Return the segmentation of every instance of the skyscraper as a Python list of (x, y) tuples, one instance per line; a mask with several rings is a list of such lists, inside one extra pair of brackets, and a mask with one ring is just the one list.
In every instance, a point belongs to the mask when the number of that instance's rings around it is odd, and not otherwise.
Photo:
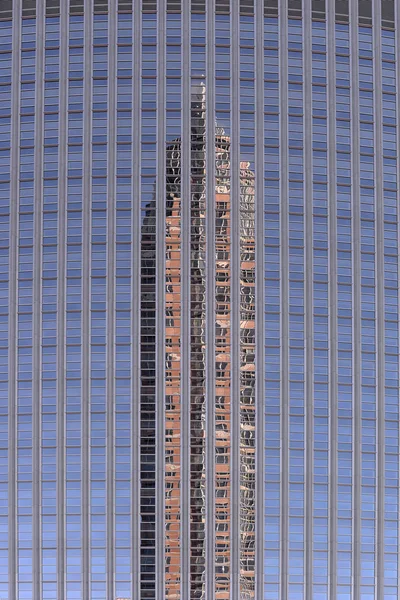
[(7, 600), (396, 600), (399, 596), (399, 177), (400, 11), (394, 0), (12, 0), (1, 0), (0, 9), (0, 598)]

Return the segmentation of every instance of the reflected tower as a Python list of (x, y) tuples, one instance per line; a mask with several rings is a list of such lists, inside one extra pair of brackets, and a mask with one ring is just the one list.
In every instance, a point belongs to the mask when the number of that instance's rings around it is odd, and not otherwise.
[[(165, 336), (165, 597), (170, 600), (179, 598), (181, 574), (180, 535), (182, 460), (180, 443), (182, 403), (188, 401), (190, 413), (190, 587), (192, 600), (205, 598), (205, 521), (206, 499), (205, 492), (206, 470), (206, 353), (205, 340), (206, 318), (206, 232), (205, 217), (210, 205), (206, 203), (205, 87), (197, 86), (191, 90), (191, 194), (189, 199), (181, 198), (181, 139), (176, 139), (167, 146), (165, 210), (165, 307), (166, 313)], [(215, 193), (213, 207), (215, 223), (215, 396), (213, 400), (215, 407), (215, 549), (216, 595), (221, 600), (229, 599), (231, 573), (230, 569), (231, 441), (231, 219), (230, 138), (217, 126), (215, 141)], [(241, 598), (254, 598), (254, 576), (255, 386), (254, 358), (255, 340), (255, 301), (254, 175), (248, 162), (240, 162), (240, 462)], [(155, 286), (157, 271), (155, 227), (156, 203), (152, 201), (148, 206), (142, 227), (142, 423), (148, 423), (142, 430), (142, 473), (146, 480), (149, 515), (142, 534), (149, 539), (154, 535), (154, 512), (151, 508), (155, 500), (155, 467), (148, 457), (155, 455), (154, 402), (156, 337), (155, 324), (156, 299)], [(181, 275), (182, 263), (181, 208), (183, 201), (190, 201), (190, 395), (184, 399), (181, 388)]]

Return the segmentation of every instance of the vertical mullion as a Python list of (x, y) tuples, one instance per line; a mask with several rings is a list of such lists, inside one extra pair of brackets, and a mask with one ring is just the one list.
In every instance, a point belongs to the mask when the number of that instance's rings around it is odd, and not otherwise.
[(132, 598), (140, 598), (140, 446), (140, 406), (141, 386), (140, 382), (141, 372), (140, 366), (141, 348), (140, 344), (141, 326), (140, 308), (141, 288), (141, 205), (140, 182), (140, 141), (141, 119), (141, 0), (135, 0), (133, 7), (133, 50), (134, 54), (133, 73), (133, 117), (132, 121), (133, 175), (132, 191), (133, 195), (132, 210), (132, 326), (132, 465), (132, 589)]
[(329, 563), (328, 567), (329, 597), (333, 599), (336, 598), (337, 577), (337, 507), (338, 485), (337, 475), (338, 471), (337, 461), (338, 409), (337, 387), (338, 383), (337, 376), (337, 351), (338, 347), (337, 336), (337, 215), (336, 188), (336, 118), (335, 35), (335, 8), (334, 3), (327, 1), (327, 72), (328, 76), (327, 87), (328, 109), (328, 198), (329, 256), (328, 260), (329, 268), (328, 289), (329, 299), (329, 323), (328, 327), (329, 335), (329, 443), (328, 451), (329, 455), (329, 530), (328, 534), (329, 544)]
[(304, 235), (305, 245), (305, 381), (305, 440), (306, 455), (305, 478), (305, 585), (305, 599), (312, 598), (313, 566), (313, 430), (313, 222), (312, 169), (312, 133), (313, 129), (312, 116), (312, 41), (311, 0), (304, 0), (303, 11), (303, 27), (304, 119), (304, 197), (305, 231)]
[(215, 314), (216, 307), (215, 294), (215, 130), (215, 48), (215, 0), (207, 0), (206, 7), (206, 59), (207, 63), (206, 82), (206, 330), (205, 334), (206, 340), (206, 503), (206, 561), (205, 565), (206, 589), (205, 595), (208, 600), (213, 600), (215, 596), (215, 462), (214, 458), (215, 450)]
[(16, 450), (17, 438), (16, 423), (17, 401), (17, 270), (18, 235), (19, 161), (20, 117), (20, 86), (21, 64), (21, 22), (22, 0), (14, 0), (13, 4), (12, 25), (12, 56), (11, 125), (11, 173), (10, 196), (10, 243), (9, 266), (9, 321), (8, 344), (8, 483), (8, 590), (9, 600), (16, 600), (18, 596), (17, 589), (17, 545), (16, 541), (17, 531), (16, 527), (17, 515), (17, 487)]
[(375, 267), (376, 277), (376, 316), (377, 370), (376, 423), (377, 449), (376, 472), (376, 544), (376, 600), (383, 600), (384, 596), (384, 531), (385, 491), (384, 487), (385, 475), (385, 313), (384, 290), (384, 227), (382, 142), (383, 138), (382, 125), (382, 60), (381, 37), (381, 0), (373, 0), (373, 57), (374, 65), (373, 69), (374, 83), (374, 130), (375, 152), (375, 177), (376, 263)]
[(58, 214), (58, 264), (57, 317), (57, 438), (57, 596), (58, 600), (64, 600), (65, 594), (65, 556), (66, 552), (65, 539), (65, 405), (66, 399), (65, 366), (66, 318), (65, 314), (66, 304), (66, 210), (67, 196), (67, 106), (68, 84), (68, 4), (64, 2), (60, 8), (60, 71), (59, 142), (59, 191)]
[(361, 250), (360, 215), (360, 194), (359, 187), (360, 177), (359, 150), (360, 142), (359, 119), (359, 76), (358, 53), (358, 2), (350, 2), (350, 50), (351, 72), (351, 111), (352, 163), (351, 168), (352, 186), (352, 197), (353, 243), (352, 247), (353, 257), (353, 380), (353, 499), (353, 566), (352, 579), (354, 583), (353, 600), (360, 600), (360, 564), (361, 508), (361, 290), (360, 285), (361, 269), (360, 254)]
[(93, 0), (86, 0), (84, 16), (84, 104), (83, 159), (83, 192), (82, 203), (83, 207), (82, 222), (82, 362), (82, 503), (82, 600), (90, 599), (90, 454), (89, 443), (90, 421), (90, 285), (90, 247), (91, 213), (90, 207), (91, 197), (91, 174), (92, 94), (93, 14)]
[(191, 234), (190, 143), (191, 130), (190, 123), (191, 104), (190, 91), (190, 5), (188, 1), (184, 1), (182, 7), (182, 125), (181, 148), (181, 255), (181, 390), (180, 402), (181, 408), (181, 534), (181, 600), (190, 600), (190, 451), (190, 403), (191, 397), (190, 388), (191, 306), (190, 294), (191, 290)]
[(157, 143), (156, 212), (156, 357), (156, 509), (156, 600), (163, 600), (165, 592), (165, 565), (164, 546), (165, 514), (164, 501), (165, 425), (164, 399), (165, 395), (165, 192), (166, 170), (165, 133), (165, 40), (166, 0), (159, 0), (157, 14), (158, 21), (157, 42)]
[(44, 2), (38, 2), (36, 6), (36, 71), (35, 108), (35, 153), (34, 176), (34, 246), (33, 299), (32, 360), (33, 358), (32, 409), (32, 489), (32, 547), (33, 581), (32, 592), (33, 600), (41, 600), (41, 583), (42, 556), (41, 533), (42, 520), (41, 509), (41, 373), (42, 362), (41, 333), (42, 320), (41, 316), (42, 254), (42, 247), (43, 171), (43, 116), (44, 104), (43, 100), (44, 80), (44, 29), (45, 23)]
[[(397, 185), (399, 185), (400, 177), (400, 94), (400, 4), (395, 1), (395, 22), (394, 24), (395, 32), (396, 82), (396, 135), (397, 157)], [(398, 594), (400, 590), (400, 519), (398, 519), (397, 544), (397, 582)], [(400, 248), (400, 192), (397, 188), (397, 238), (398, 248)], [(398, 312), (400, 309), (400, 298), (398, 293)], [(400, 490), (398, 490), (398, 503), (400, 499)], [(400, 269), (398, 272), (398, 281), (400, 281)]]
[(231, 512), (230, 516), (231, 538), (231, 600), (239, 600), (240, 596), (240, 451), (240, 182), (239, 178), (240, 164), (240, 82), (239, 78), (240, 68), (240, 50), (239, 46), (240, 34), (240, 1), (231, 3), (231, 132), (230, 155), (231, 160), (230, 171), (231, 184), (230, 191), (230, 222), (231, 228), (230, 245), (231, 261), (230, 284), (231, 308), (231, 381), (230, 385), (231, 425), (230, 445), (231, 449), (230, 471), (231, 491)]
[(107, 360), (106, 383), (106, 392), (107, 396), (106, 407), (106, 490), (107, 503), (106, 510), (107, 549), (106, 570), (107, 594), (109, 598), (114, 598), (115, 558), (115, 489), (114, 472), (115, 450), (114, 446), (115, 416), (115, 287), (116, 283), (115, 260), (116, 246), (115, 242), (116, 172), (116, 72), (117, 0), (109, 0), (108, 43), (108, 96), (107, 171), (107, 285), (107, 345), (106, 352)]
[(281, 466), (280, 513), (281, 522), (280, 527), (280, 588), (281, 600), (288, 600), (288, 513), (289, 497), (288, 488), (289, 466), (289, 369), (289, 284), (288, 280), (289, 274), (288, 197), (289, 197), (288, 180), (288, 52), (288, 0), (282, 0), (279, 7), (279, 66), (280, 76), (279, 91), (280, 111), (279, 124), (280, 146), (280, 243), (281, 315), (281, 370), (282, 374), (281, 385)]
[(264, 337), (265, 319), (264, 315), (265, 305), (264, 280), (265, 275), (264, 246), (264, 80), (264, 9), (263, 2), (256, 0), (255, 5), (255, 103), (255, 129), (256, 133), (255, 146), (255, 255), (256, 261), (255, 290), (255, 319), (256, 335), (255, 339), (256, 347), (255, 351), (256, 377), (256, 438), (255, 442), (256, 450), (256, 462), (255, 517), (256, 521), (255, 542), (255, 597), (261, 599), (264, 594), (264, 432), (265, 360)]

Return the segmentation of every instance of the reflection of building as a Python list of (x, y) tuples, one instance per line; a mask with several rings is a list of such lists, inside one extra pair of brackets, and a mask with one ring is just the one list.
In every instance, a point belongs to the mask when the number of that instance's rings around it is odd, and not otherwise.
[[(205, 329), (206, 325), (205, 302), (205, 257), (206, 251), (205, 218), (206, 205), (205, 190), (204, 104), (202, 96), (204, 91), (201, 87), (192, 97), (191, 160), (191, 253), (190, 296), (191, 300), (190, 443), (190, 575), (191, 599), (204, 598), (205, 562), (205, 419)], [(215, 546), (216, 598), (229, 599), (230, 573), (231, 431), (231, 363), (230, 359), (231, 281), (231, 241), (230, 140), (220, 129), (215, 139), (216, 170), (215, 193), (215, 324), (215, 374), (216, 378), (215, 397)], [(165, 529), (166, 599), (179, 598), (180, 578), (181, 449), (180, 444), (181, 422), (181, 255), (181, 189), (180, 140), (175, 140), (167, 149), (166, 181), (165, 288), (166, 315), (165, 334), (166, 367), (165, 376)], [(241, 509), (241, 580), (242, 598), (254, 598), (254, 333), (255, 314), (254, 303), (254, 199), (253, 174), (247, 163), (240, 163), (240, 226), (241, 284), (240, 319), (241, 341), (241, 464), (240, 469)], [(145, 262), (142, 266), (142, 331), (153, 345), (153, 352), (142, 356), (142, 369), (149, 373), (154, 386), (154, 314), (155, 306), (154, 283), (156, 275), (155, 256), (155, 239), (153, 234), (154, 204), (150, 204), (143, 224), (142, 241), (143, 251), (148, 243)], [(151, 435), (150, 429), (144, 434)]]
[(141, 342), (140, 365), (141, 370), (140, 407), (141, 424), (140, 431), (140, 479), (141, 483), (140, 490), (141, 516), (140, 547), (141, 593), (143, 599), (154, 599), (155, 563), (156, 526), (155, 519), (156, 475), (155, 453), (156, 449), (156, 406), (155, 402), (156, 386), (156, 326), (155, 322), (156, 310), (156, 267), (155, 220), (155, 203), (151, 202), (147, 209), (142, 225), (141, 250)]

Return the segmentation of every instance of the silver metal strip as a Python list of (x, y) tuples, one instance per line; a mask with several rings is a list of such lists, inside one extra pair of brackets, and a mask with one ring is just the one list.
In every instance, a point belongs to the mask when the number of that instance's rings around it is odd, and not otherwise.
[(305, 441), (306, 454), (305, 481), (305, 578), (305, 598), (312, 598), (313, 594), (313, 473), (313, 334), (313, 220), (312, 153), (313, 124), (312, 119), (312, 37), (311, 0), (304, 0), (303, 11), (303, 58), (304, 104), (304, 179), (305, 243)]
[(337, 211), (336, 188), (336, 67), (335, 26), (335, 7), (333, 2), (327, 2), (327, 69), (328, 131), (328, 224), (329, 230), (328, 287), (329, 325), (328, 329), (329, 351), (329, 529), (328, 533), (329, 545), (329, 562), (328, 569), (329, 597), (335, 600), (337, 589), (337, 508), (338, 486), (338, 445), (337, 441), (338, 429), (338, 399), (337, 395), (338, 375), (338, 355), (337, 322), (338, 303), (337, 298)]
[(90, 552), (90, 449), (89, 445), (90, 433), (90, 292), (90, 268), (91, 260), (90, 243), (91, 221), (91, 167), (92, 101), (93, 7), (93, 0), (85, 0), (84, 25), (84, 91), (83, 172), (83, 192), (82, 203), (83, 207), (82, 222), (82, 400), (82, 502), (81, 506), (82, 522), (82, 600), (90, 600), (90, 571), (91, 567)]
[(68, 87), (68, 3), (64, 2), (60, 6), (60, 64), (59, 147), (59, 191), (58, 214), (58, 279), (57, 302), (57, 596), (58, 600), (64, 600), (66, 587), (65, 576), (66, 565), (65, 512), (65, 418), (66, 388), (66, 290), (66, 234), (67, 172), (68, 159), (67, 142), (67, 122), (68, 116), (67, 109)]
[(181, 496), (180, 501), (181, 529), (180, 534), (181, 556), (181, 600), (190, 600), (190, 568), (191, 564), (190, 523), (190, 405), (191, 395), (190, 385), (191, 347), (191, 206), (190, 164), (191, 156), (191, 97), (190, 74), (190, 2), (182, 2), (182, 47), (182, 125), (181, 148), (181, 285), (181, 393), (180, 401), (181, 405)]
[(117, 48), (117, 0), (109, 0), (108, 27), (108, 116), (107, 149), (108, 153), (107, 176), (107, 299), (107, 338), (106, 405), (107, 409), (106, 420), (106, 494), (107, 498), (106, 515), (107, 544), (106, 573), (107, 596), (111, 599), (115, 597), (115, 470), (115, 449), (114, 445), (115, 429), (115, 299), (116, 273), (115, 265), (116, 243), (115, 233), (116, 221), (116, 122), (117, 104), (116, 100)]
[(281, 319), (281, 437), (281, 450), (280, 529), (281, 538), (280, 553), (280, 600), (288, 600), (288, 516), (289, 494), (288, 486), (289, 470), (289, 346), (289, 232), (289, 212), (288, 199), (289, 195), (288, 176), (288, 166), (289, 162), (288, 153), (288, 0), (281, 0), (279, 7), (279, 59), (280, 79), (279, 90), (280, 118), (279, 123), (280, 137), (280, 237)]
[(133, 194), (132, 209), (132, 364), (132, 419), (131, 423), (132, 431), (132, 567), (132, 599), (140, 598), (140, 484), (140, 404), (141, 386), (140, 382), (141, 372), (140, 364), (141, 354), (141, 344), (140, 340), (141, 328), (141, 206), (140, 165), (141, 96), (141, 0), (135, 0), (133, 4), (133, 81), (132, 155), (133, 159), (133, 167), (132, 190)]
[(240, 2), (234, 2), (231, 6), (231, 136), (230, 155), (231, 167), (230, 171), (231, 185), (230, 212), (231, 234), (230, 242), (231, 264), (230, 282), (231, 304), (230, 324), (231, 328), (231, 438), (230, 476), (231, 494), (231, 513), (230, 518), (231, 538), (230, 561), (231, 575), (230, 582), (231, 588), (230, 592), (231, 600), (239, 600), (240, 596), (240, 437), (240, 290), (240, 123), (240, 52), (239, 45), (240, 35), (239, 14)]
[(165, 460), (165, 413), (164, 409), (165, 399), (165, 225), (165, 193), (166, 171), (166, 128), (165, 117), (166, 83), (165, 79), (166, 71), (166, 22), (166, 0), (158, 0), (157, 15), (158, 22), (157, 41), (157, 157), (156, 202), (156, 344), (156, 434), (157, 438), (156, 451), (156, 592), (156, 600), (164, 600), (165, 592), (165, 542), (164, 538), (165, 524), (164, 478)]
[(206, 526), (205, 599), (210, 600), (215, 600), (215, 393), (216, 376), (215, 371), (215, 312), (216, 308), (215, 287), (215, 178), (216, 171), (215, 164), (215, 0), (207, 0), (206, 7), (206, 110), (206, 330), (205, 334), (206, 340), (206, 508), (205, 512)]
[(40, 600), (42, 595), (42, 557), (41, 534), (42, 521), (41, 508), (41, 378), (42, 358), (41, 337), (42, 317), (41, 313), (42, 285), (42, 235), (43, 177), (43, 121), (44, 99), (44, 47), (45, 25), (44, 2), (38, 2), (36, 8), (36, 52), (35, 115), (35, 152), (34, 175), (34, 243), (33, 292), (32, 355), (33, 372), (32, 377), (32, 502), (32, 600)]
[(360, 600), (360, 576), (361, 570), (360, 563), (361, 511), (361, 286), (361, 264), (360, 259), (361, 245), (360, 222), (360, 193), (359, 189), (360, 173), (359, 147), (360, 143), (359, 120), (359, 76), (358, 53), (358, 2), (350, 2), (350, 33), (351, 95), (351, 128), (352, 150), (351, 162), (352, 192), (352, 200), (353, 244), (352, 248), (353, 256), (353, 541), (353, 570), (352, 574), (353, 588), (353, 600)]
[(9, 318), (8, 341), (8, 379), (9, 383), (8, 392), (8, 596), (9, 600), (17, 600), (17, 501), (17, 428), (17, 421), (16, 417), (17, 407), (17, 302), (18, 225), (19, 171), (20, 111), (21, 36), (21, 22), (22, 0), (15, 0), (13, 4), (12, 25), (12, 77), (11, 100), (11, 160), (10, 209), (9, 291)]
[[(397, 156), (397, 170), (396, 174), (397, 178), (397, 185), (399, 185), (400, 177), (400, 110), (400, 4), (395, 1), (395, 45), (396, 67), (396, 134)], [(397, 544), (397, 583), (398, 595), (400, 590), (400, 519), (398, 519)], [(398, 248), (400, 248), (400, 231), (399, 227), (400, 215), (400, 194), (398, 189), (397, 192), (397, 240)], [(398, 281), (400, 281), (400, 268), (398, 271)], [(398, 295), (398, 308), (400, 305), (400, 298)], [(398, 499), (400, 496), (400, 488), (398, 491)], [(400, 354), (399, 357), (399, 364), (398, 368), (400, 369)]]
[(384, 533), (385, 517), (385, 379), (385, 311), (384, 288), (385, 275), (384, 264), (384, 210), (383, 187), (383, 163), (382, 154), (383, 150), (382, 111), (382, 59), (381, 36), (381, 0), (373, 0), (373, 53), (374, 87), (374, 131), (375, 153), (375, 189), (376, 249), (376, 320), (377, 364), (377, 451), (376, 474), (376, 534), (375, 538), (376, 548), (376, 571), (375, 575), (376, 583), (376, 600), (384, 600), (384, 545), (385, 537)]
[(256, 355), (255, 360), (256, 370), (256, 480), (255, 517), (256, 521), (255, 542), (255, 598), (262, 599), (264, 594), (264, 479), (265, 468), (264, 464), (265, 398), (265, 297), (264, 285), (265, 273), (264, 248), (264, 12), (263, 2), (256, 2), (255, 7), (255, 137), (255, 217), (256, 221), (255, 234), (255, 254), (256, 264), (255, 293), (256, 319), (255, 323), (256, 331)]

